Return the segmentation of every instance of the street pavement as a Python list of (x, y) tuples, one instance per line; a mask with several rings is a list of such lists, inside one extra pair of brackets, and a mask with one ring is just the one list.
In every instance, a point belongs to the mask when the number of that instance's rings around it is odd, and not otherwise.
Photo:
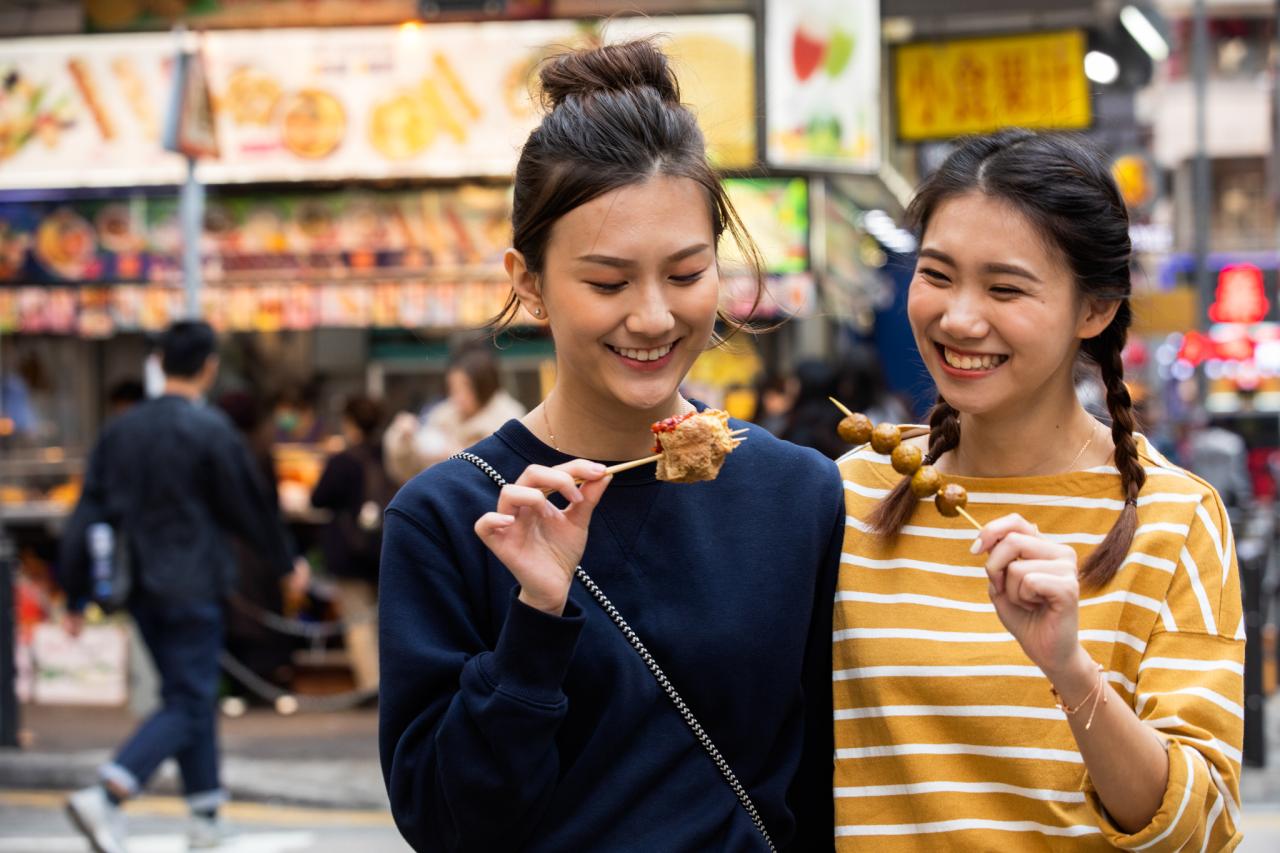
[[(237, 800), (321, 807), (387, 809), (388, 804), (377, 756), (377, 713), (371, 709), (283, 716), (265, 708), (255, 708), (239, 718), (220, 718), (223, 784)], [(93, 782), (98, 765), (110, 758), (111, 752), (132, 730), (138, 721), (125, 708), (23, 707), (20, 719), (21, 749), (0, 749), (0, 789), (73, 789)], [(147, 791), (164, 794), (178, 793), (176, 769), (171, 761), (163, 767)]]
[[(227, 841), (217, 849), (222, 853), (351, 853), (403, 853), (409, 849), (400, 838), (387, 813), (381, 810), (314, 809), (233, 802), (224, 807), (223, 817), (228, 829)], [(63, 810), (64, 792), (0, 790), (0, 853), (84, 853), (90, 849), (81, 835), (74, 831)], [(186, 853), (185, 830), (186, 806), (180, 799), (172, 797), (145, 797), (127, 805), (130, 853)]]

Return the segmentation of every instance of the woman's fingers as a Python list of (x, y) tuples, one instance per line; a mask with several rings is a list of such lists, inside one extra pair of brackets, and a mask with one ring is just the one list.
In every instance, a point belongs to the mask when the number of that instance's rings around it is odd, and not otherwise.
[(1074, 588), (1077, 592), (1068, 597), (1078, 598), (1078, 584), (1073, 565), (1060, 560), (1028, 559), (1015, 559), (1008, 564), (1005, 577), (1005, 593), (1010, 601), (1025, 609), (1031, 610), (1043, 605), (1058, 603)]
[(991, 550), (1001, 539), (1014, 532), (1034, 535), (1039, 535), (1039, 529), (1016, 512), (1001, 517), (983, 526), (971, 547), (972, 553), (976, 554)]
[(489, 541), (491, 537), (496, 536), (513, 526), (516, 520), (513, 515), (497, 512), (488, 512), (481, 516), (474, 525), (474, 530), (482, 541)]
[(1003, 594), (1006, 580), (1005, 575), (1008, 565), (1015, 560), (1053, 560), (1070, 561), (1074, 566), (1075, 552), (1071, 547), (1048, 541), (1037, 534), (1023, 532), (1010, 532), (997, 541), (990, 550), (984, 567), (997, 592)]
[(1078, 603), (1079, 587), (1076, 578), (1054, 572), (1036, 572), (1032, 571), (1023, 576), (1020, 586), (1020, 593), (1025, 600), (1034, 601), (1052, 608), (1058, 608)]
[(522, 508), (538, 514), (544, 517), (552, 517), (558, 510), (551, 504), (547, 500), (540, 488), (531, 486), (508, 484), (501, 489), (498, 501), (497, 512), (504, 514), (515, 516)]
[(612, 475), (607, 475), (595, 480), (584, 482), (580, 489), (583, 498), (581, 502), (570, 506), (564, 514), (578, 525), (585, 528), (589, 522), (592, 513), (612, 480)]
[(534, 487), (543, 493), (556, 492), (564, 496), (571, 505), (584, 500), (576, 481), (589, 482), (599, 480), (604, 474), (605, 466), (589, 460), (576, 459), (553, 468), (537, 465), (532, 465), (525, 469), (517, 480), (516, 485)]

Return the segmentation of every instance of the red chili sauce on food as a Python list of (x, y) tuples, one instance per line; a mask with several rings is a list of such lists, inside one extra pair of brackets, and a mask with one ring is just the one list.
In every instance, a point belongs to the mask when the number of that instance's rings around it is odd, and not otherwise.
[(654, 454), (662, 452), (661, 439), (661, 434), (667, 432), (673, 432), (677, 427), (681, 423), (697, 414), (696, 410), (684, 414), (667, 418), (651, 425), (650, 429), (655, 436), (655, 443), (653, 449)]

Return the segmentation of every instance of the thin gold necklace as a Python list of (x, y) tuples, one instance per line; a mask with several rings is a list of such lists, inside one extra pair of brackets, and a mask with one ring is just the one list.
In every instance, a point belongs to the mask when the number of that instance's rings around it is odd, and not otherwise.
[(545, 424), (552, 447), (559, 453), (560, 449), (550, 423), (548, 412), (548, 408), (549, 398), (543, 401), (542, 408), (544, 423)]
[(1063, 473), (1071, 471), (1095, 438), (1097, 433), (1098, 421), (1092, 421), (1093, 425), (1089, 436), (1085, 443), (1064, 470)]

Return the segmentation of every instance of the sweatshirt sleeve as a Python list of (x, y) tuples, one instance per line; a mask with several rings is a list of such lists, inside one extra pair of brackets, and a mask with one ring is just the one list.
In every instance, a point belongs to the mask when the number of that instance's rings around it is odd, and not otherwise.
[(515, 589), (492, 649), (485, 643), (456, 555), (410, 516), (394, 506), (387, 512), (382, 553), (379, 626), (382, 681), (379, 742), (383, 772), (396, 824), (417, 851), (518, 849), (537, 823), (550, 800), (560, 772), (556, 735), (569, 707), (562, 687), (586, 615), (570, 600), (562, 617), (554, 617), (518, 602)]
[(1118, 849), (1158, 852), (1188, 849), (1228, 850), (1241, 839), (1239, 787), (1243, 733), (1243, 676), (1244, 636), (1239, 578), (1230, 525), (1218, 496), (1211, 492), (1198, 507), (1175, 570), (1165, 604), (1139, 665), (1135, 699), (1137, 715), (1165, 741), (1169, 759), (1168, 785), (1158, 812), (1148, 826), (1128, 835), (1113, 824), (1088, 779), (1085, 784), (1086, 798), (1107, 840)]

